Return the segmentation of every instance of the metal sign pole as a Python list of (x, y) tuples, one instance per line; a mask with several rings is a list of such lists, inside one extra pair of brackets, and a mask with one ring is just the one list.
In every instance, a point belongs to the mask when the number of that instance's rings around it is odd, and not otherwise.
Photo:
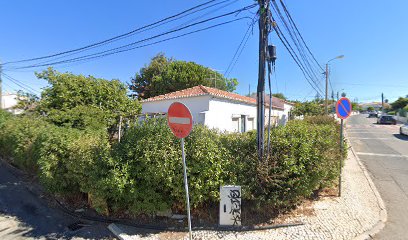
[(184, 144), (184, 138), (181, 138), (182, 157), (183, 162), (184, 176), (184, 180), (186, 195), (187, 209), (188, 221), (189, 235), (189, 239), (192, 240), (192, 232), (191, 225), (190, 208), (189, 195), (187, 178), (186, 165), (185, 157)]
[(341, 123), (340, 136), (340, 155), (341, 153), (339, 164), (339, 186), (338, 195), (340, 198), (341, 194), (341, 181), (342, 169), (342, 165), (343, 149), (343, 119), (341, 119)]

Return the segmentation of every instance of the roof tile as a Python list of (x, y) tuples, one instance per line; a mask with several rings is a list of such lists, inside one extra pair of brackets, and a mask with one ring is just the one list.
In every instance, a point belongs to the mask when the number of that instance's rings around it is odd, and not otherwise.
[[(166, 94), (157, 96), (143, 100), (142, 102), (150, 102), (166, 100), (182, 98), (194, 97), (199, 96), (208, 95), (216, 97), (221, 98), (232, 100), (249, 104), (256, 105), (256, 99), (225, 91), (218, 89), (200, 85), (197, 86), (178, 91), (173, 92)], [(273, 108), (283, 109), (283, 103), (282, 106), (274, 104), (274, 100), (273, 103)]]

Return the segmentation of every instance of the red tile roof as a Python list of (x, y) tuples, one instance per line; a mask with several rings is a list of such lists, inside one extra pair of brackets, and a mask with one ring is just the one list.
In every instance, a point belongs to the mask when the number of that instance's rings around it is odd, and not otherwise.
[[(256, 105), (256, 99), (225, 91), (201, 85), (199, 85), (194, 87), (162, 95), (157, 96), (143, 100), (142, 102), (149, 102), (165, 100), (184, 98), (200, 96), (208, 95), (216, 97), (245, 103), (249, 104)], [(273, 108), (283, 109), (283, 106), (277, 106), (273, 105)]]

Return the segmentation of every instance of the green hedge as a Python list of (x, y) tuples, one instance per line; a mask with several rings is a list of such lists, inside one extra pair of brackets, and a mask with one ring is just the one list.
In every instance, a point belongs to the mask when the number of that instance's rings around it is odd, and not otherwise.
[[(184, 209), (184, 193), (180, 141), (173, 136), (164, 119), (151, 119), (140, 124), (136, 124), (125, 130), (121, 142), (110, 146), (106, 133), (87, 129), (83, 130), (56, 126), (32, 117), (4, 117), (0, 116), (0, 152), (14, 163), (23, 168), (35, 170), (40, 177), (41, 182), (52, 192), (66, 194), (77, 192), (87, 193), (93, 198), (94, 206), (98, 211), (106, 213), (124, 208), (134, 213), (152, 213), (170, 208), (175, 211)], [(271, 206), (277, 209), (283, 209), (295, 205), (302, 199), (311, 195), (314, 191), (333, 184), (338, 175), (338, 162), (340, 158), (339, 143), (339, 126), (333, 119), (326, 117), (312, 117), (301, 120), (290, 121), (286, 127), (273, 128), (271, 134), (271, 153), (265, 161), (259, 162), (256, 156), (256, 132), (225, 134), (210, 130), (203, 126), (195, 126), (189, 137), (185, 141), (191, 203), (194, 208), (200, 208), (219, 201), (219, 186), (233, 184), (243, 186), (243, 200)]]
[(2, 156), (8, 158), (12, 164), (30, 172), (35, 172), (37, 168), (36, 159), (38, 152), (34, 151), (33, 144), (41, 132), (44, 132), (48, 125), (46, 122), (40, 119), (32, 117), (9, 117), (1, 124), (0, 139), (0, 151)]

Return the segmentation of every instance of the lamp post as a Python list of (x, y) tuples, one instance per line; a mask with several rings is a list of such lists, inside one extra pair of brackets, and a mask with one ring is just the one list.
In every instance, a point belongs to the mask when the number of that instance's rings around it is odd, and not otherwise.
[(340, 59), (344, 58), (344, 55), (340, 55), (336, 57), (329, 60), (326, 64), (326, 69), (325, 73), (326, 77), (325, 99), (325, 113), (327, 116), (328, 112), (328, 83), (329, 75), (328, 66), (329, 62), (330, 62), (336, 59)]

